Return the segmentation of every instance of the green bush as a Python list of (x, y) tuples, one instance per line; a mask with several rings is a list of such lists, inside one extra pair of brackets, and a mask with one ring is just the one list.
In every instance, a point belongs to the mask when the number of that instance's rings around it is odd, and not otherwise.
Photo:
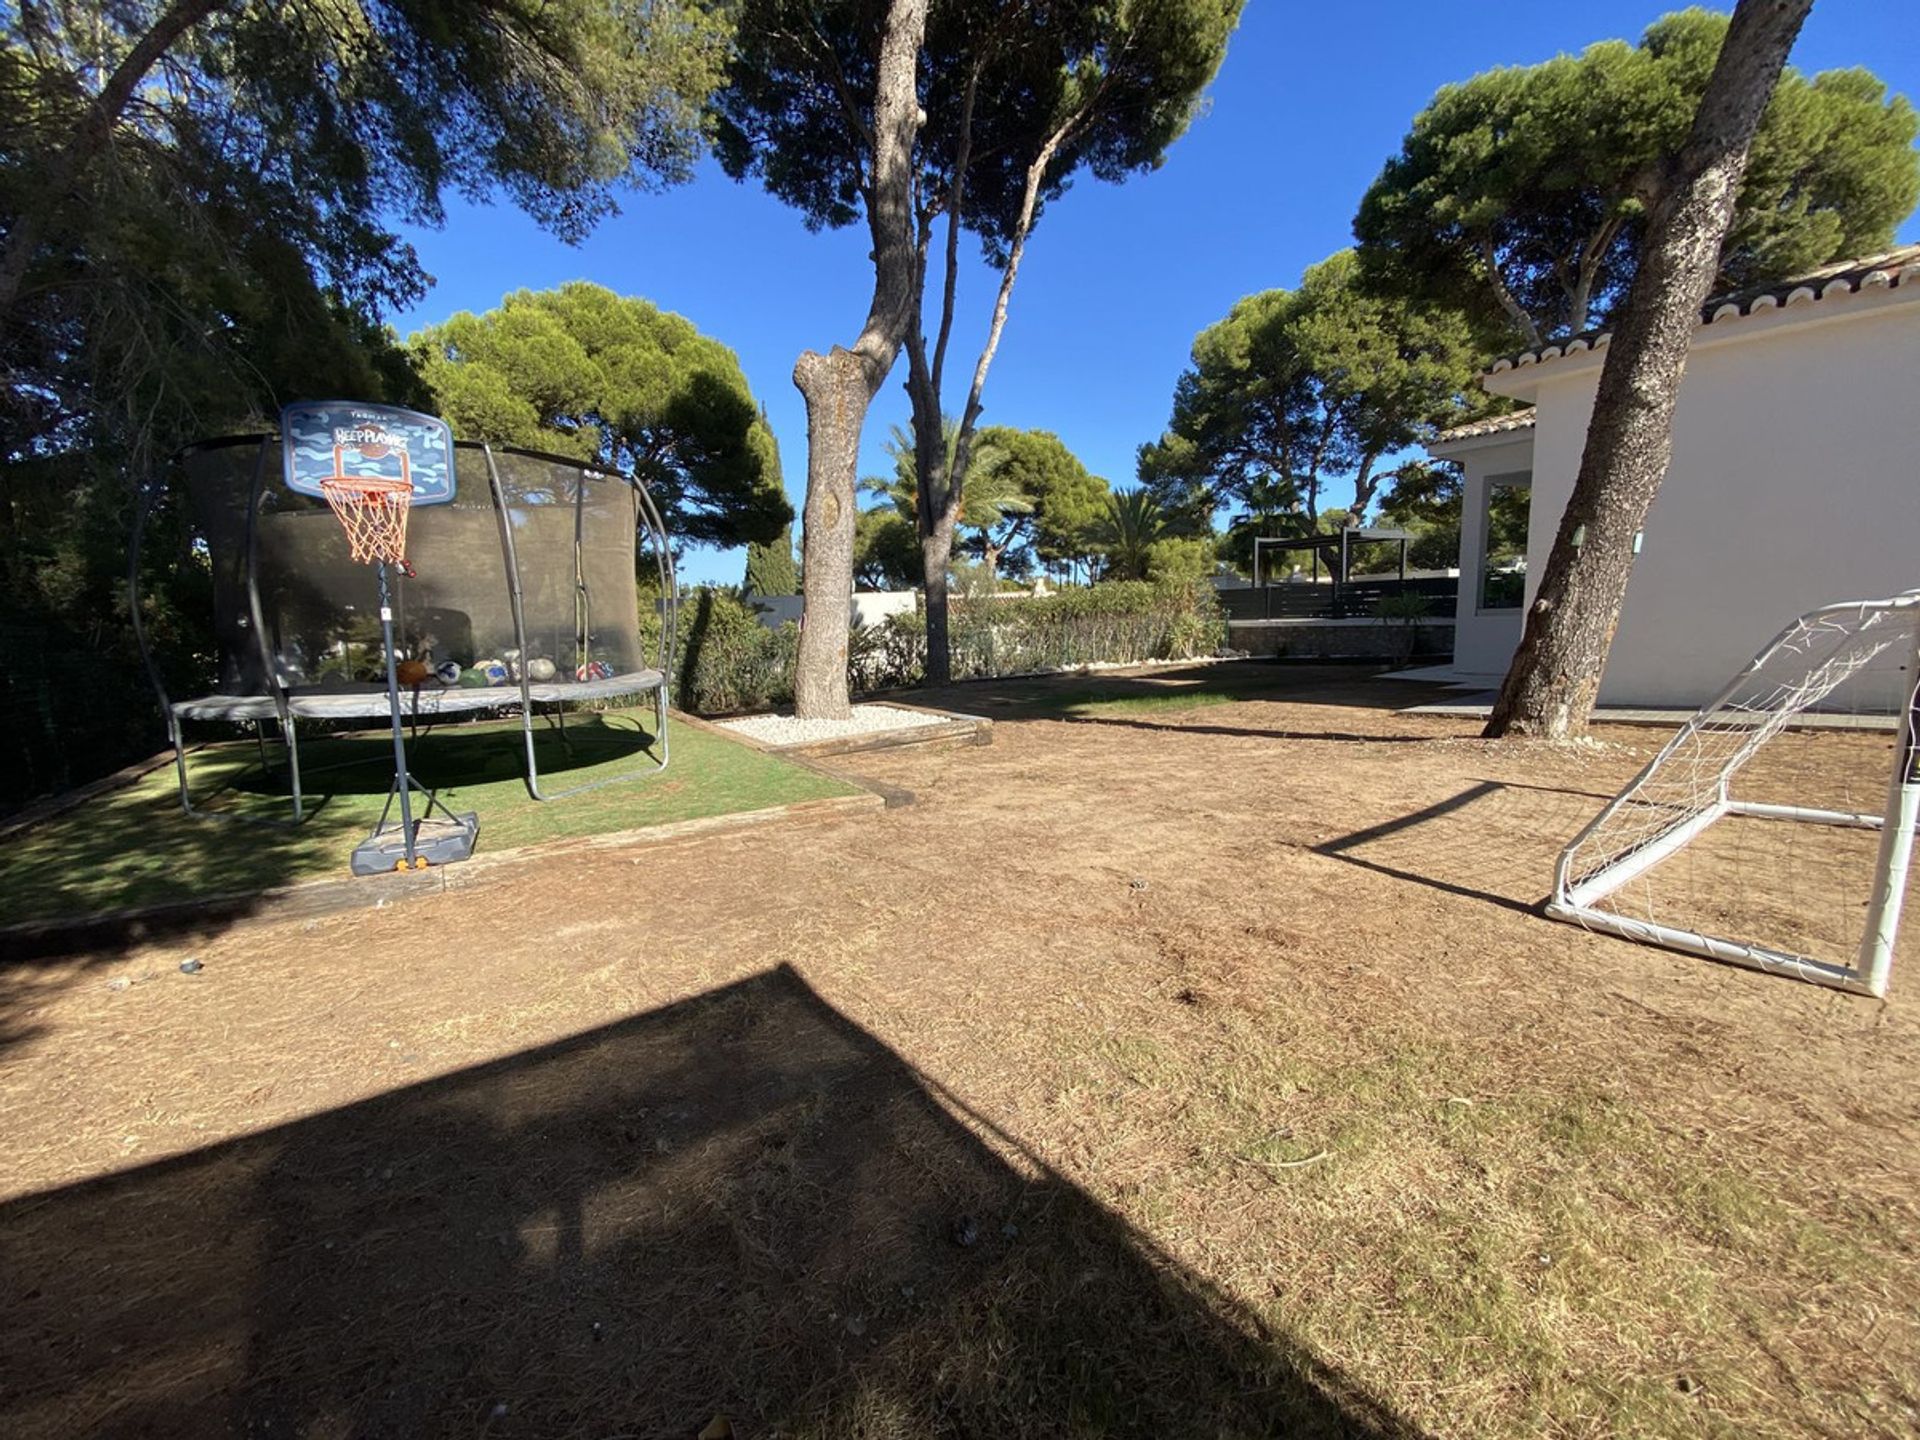
[(676, 702), (694, 713), (721, 714), (766, 707), (790, 700), (798, 630), (791, 622), (773, 630), (762, 624), (754, 611), (729, 589), (702, 588), (680, 603)]
[[(1041, 597), (980, 595), (951, 602), (951, 635), (954, 678), (979, 678), (1093, 664), (1191, 658), (1217, 652), (1225, 642), (1225, 622), (1210, 582), (1115, 581)], [(695, 713), (722, 714), (780, 704), (790, 700), (798, 631), (791, 623), (769, 630), (731, 589), (712, 588), (699, 590), (680, 604), (677, 704)], [(893, 616), (878, 625), (855, 625), (849, 635), (849, 670), (854, 691), (909, 687), (925, 679), (926, 617), (918, 610)]]
[[(1025, 596), (956, 598), (949, 609), (953, 678), (978, 678), (1101, 663), (1134, 663), (1157, 659), (1182, 659), (1217, 652), (1225, 642), (1225, 625), (1212, 584), (1204, 581), (1171, 582), (1112, 581), (1042, 597)], [(925, 675), (925, 615), (917, 613), (889, 618), (864, 673), (856, 666), (856, 682), (875, 688), (915, 684)]]
[(1417, 621), (1429, 614), (1432, 608), (1430, 597), (1417, 591), (1383, 595), (1376, 603), (1376, 615), (1393, 630), (1392, 657), (1399, 664), (1407, 664), (1419, 650), (1420, 636)]
[(1203, 537), (1171, 537), (1154, 542), (1147, 550), (1147, 573), (1149, 581), (1168, 585), (1197, 583), (1211, 576), (1215, 567), (1216, 546), (1211, 536)]

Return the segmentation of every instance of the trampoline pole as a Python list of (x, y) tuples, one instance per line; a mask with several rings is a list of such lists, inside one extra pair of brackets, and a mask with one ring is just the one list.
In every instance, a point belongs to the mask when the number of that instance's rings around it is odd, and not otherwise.
[(406, 867), (411, 870), (416, 864), (414, 836), (410, 802), (410, 781), (406, 764), (405, 739), (400, 707), (387, 564), (382, 561), (377, 563), (380, 614), (386, 662), (386, 676), (396, 768), (394, 784), (398, 792)]

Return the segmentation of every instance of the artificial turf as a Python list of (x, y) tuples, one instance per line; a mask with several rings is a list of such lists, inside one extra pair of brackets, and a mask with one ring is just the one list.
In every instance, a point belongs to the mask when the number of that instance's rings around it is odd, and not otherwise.
[[(296, 827), (187, 817), (179, 807), (172, 765), (10, 836), (0, 850), (0, 923), (77, 918), (117, 909), (247, 892), (304, 880), (348, 875), (348, 854), (381, 814), (393, 768), (390, 736), (379, 731), (301, 739), (308, 819)], [(637, 771), (642, 777), (544, 804), (531, 800), (523, 781), (519, 722), (450, 726), (423, 735), (409, 751), (414, 775), (456, 813), (473, 810), (481, 817), (477, 853), (762, 809), (856, 792), (856, 787), (699, 728), (675, 722), (670, 730), (671, 766), (654, 775), (655, 740), (625, 715), (569, 716), (564, 739), (543, 720), (535, 733), (543, 789), (549, 792)], [(272, 774), (263, 772), (257, 747), (247, 742), (203, 748), (190, 755), (195, 805), (217, 816), (289, 817), (280, 747), (271, 743)]]

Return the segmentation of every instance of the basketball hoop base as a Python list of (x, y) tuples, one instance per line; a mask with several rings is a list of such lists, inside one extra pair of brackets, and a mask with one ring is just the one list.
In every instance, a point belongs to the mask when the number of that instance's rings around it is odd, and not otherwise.
[[(426, 818), (413, 822), (413, 852), (416, 859), (434, 867), (469, 859), (477, 839), (478, 817), (475, 811), (445, 818)], [(383, 826), (353, 849), (350, 860), (351, 873), (357, 876), (384, 874), (406, 869), (407, 849), (406, 838), (400, 825)]]

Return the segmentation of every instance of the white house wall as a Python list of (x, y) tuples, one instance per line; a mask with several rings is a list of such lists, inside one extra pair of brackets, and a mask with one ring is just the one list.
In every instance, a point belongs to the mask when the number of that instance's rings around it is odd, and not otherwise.
[[(1676, 412), (1672, 463), (1646, 527), (1600, 694), (1604, 704), (1688, 706), (1702, 701), (1793, 616), (1824, 603), (1892, 594), (1920, 586), (1920, 309), (1903, 294), (1823, 300), (1818, 317), (1787, 312), (1721, 322), (1702, 332), (1690, 357)], [(1527, 596), (1531, 603), (1579, 464), (1602, 356), (1584, 355), (1490, 377), (1489, 388), (1536, 398)], [(1462, 618), (1468, 597), (1463, 563)]]
[[(854, 625), (875, 626), (896, 615), (914, 612), (918, 602), (918, 592), (909, 590), (896, 592), (856, 592), (850, 597), (849, 622)], [(762, 624), (775, 630), (783, 623), (800, 621), (804, 608), (804, 596), (756, 596), (750, 598)]]

